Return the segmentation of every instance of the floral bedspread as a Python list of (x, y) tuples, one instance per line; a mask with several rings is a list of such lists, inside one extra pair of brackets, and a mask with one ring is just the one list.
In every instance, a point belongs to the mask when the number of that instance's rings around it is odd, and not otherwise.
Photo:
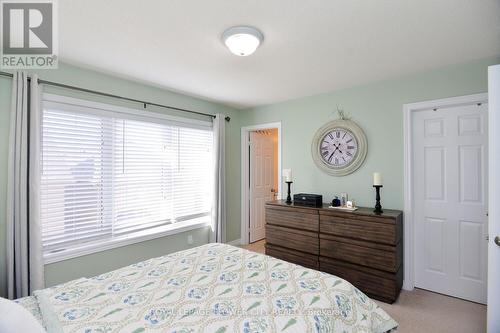
[(224, 244), (208, 244), (196, 248), (148, 260), (91, 278), (84, 278), (35, 292), (36, 298), (44, 324), (49, 332), (72, 332), (93, 333), (126, 332), (134, 333), (149, 332), (187, 333), (194, 332), (211, 332), (215, 333), (236, 332), (252, 333), (263, 332), (385, 332), (396, 328), (397, 323), (370, 299), (346, 281), (332, 275), (309, 269), (267, 256)]

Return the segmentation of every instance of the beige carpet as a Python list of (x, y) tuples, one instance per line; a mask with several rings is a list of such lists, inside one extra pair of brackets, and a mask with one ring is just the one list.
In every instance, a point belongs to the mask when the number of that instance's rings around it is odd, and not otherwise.
[(415, 332), (435, 333), (445, 333), (449, 332), (458, 333), (486, 333), (486, 306), (431, 292), (419, 289), (413, 291), (402, 291), (396, 303), (392, 304), (388, 304), (381, 302), (376, 302), (399, 323), (399, 328), (398, 332), (411, 333)]
[[(412, 291), (402, 291), (396, 303), (392, 304), (388, 304), (381, 302), (376, 302), (399, 323), (399, 327), (398, 332), (407, 333), (486, 333), (486, 306), (431, 292), (419, 289)], [(265, 252), (264, 246), (266, 241), (260, 241), (243, 247), (249, 250), (261, 253)]]

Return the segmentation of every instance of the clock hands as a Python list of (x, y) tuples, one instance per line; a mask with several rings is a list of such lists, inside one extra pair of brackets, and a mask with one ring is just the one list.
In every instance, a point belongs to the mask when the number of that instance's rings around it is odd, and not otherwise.
[(332, 154), (336, 152), (338, 150), (342, 155), (342, 152), (339, 148), (341, 145), (339, 142), (338, 147), (334, 142), (333, 146), (334, 144), (335, 149), (333, 153)]
[[(342, 146), (341, 142), (334, 143), (336, 142), (329, 142), (330, 146), (330, 147), (334, 148), (333, 152), (328, 151), (328, 146), (323, 147), (326, 151), (322, 152), (324, 159), (330, 163), (331, 163), (334, 158), (335, 158), (335, 164), (338, 164), (338, 158), (336, 157), (337, 151), (344, 162), (346, 162), (347, 161), (345, 156), (343, 150), (341, 150)], [(353, 149), (354, 147), (347, 145), (345, 150), (345, 154), (350, 157), (352, 157), (352, 155), (349, 150), (349, 149)], [(347, 141), (352, 141), (352, 139), (351, 139)]]

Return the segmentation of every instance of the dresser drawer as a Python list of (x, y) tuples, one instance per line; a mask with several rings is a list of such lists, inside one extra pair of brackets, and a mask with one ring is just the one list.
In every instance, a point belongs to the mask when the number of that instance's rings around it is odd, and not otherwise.
[(320, 215), (320, 232), (333, 235), (346, 237), (391, 245), (396, 245), (399, 241), (397, 236), (396, 223), (383, 223), (372, 221), (365, 221), (356, 219), (325, 215)]
[(307, 231), (270, 225), (266, 225), (266, 243), (272, 245), (284, 247), (291, 249), (316, 255), (319, 255), (319, 242), (318, 233)]
[(319, 216), (317, 211), (310, 210), (297, 208), (290, 209), (284, 208), (276, 208), (267, 206), (266, 209), (266, 224), (306, 230), (316, 232), (318, 232), (319, 228)]
[(384, 272), (368, 268), (366, 268), (328, 258), (320, 257), (319, 260), (320, 270), (332, 274), (348, 281), (370, 297), (386, 302), (392, 303), (396, 300), (402, 285), (403, 278), (402, 276), (404, 268), (400, 267), (396, 274)]
[(401, 255), (402, 253), (399, 242), (397, 246), (391, 246), (372, 243), (364, 241), (358, 241), (322, 234), (320, 234), (320, 255), (324, 257), (328, 257), (364, 266), (378, 269), (390, 272), (395, 272), (399, 269), (401, 262)]
[(318, 269), (319, 267), (318, 256), (288, 249), (277, 246), (266, 244), (266, 254), (273, 257), (290, 262), (295, 264), (314, 269)]

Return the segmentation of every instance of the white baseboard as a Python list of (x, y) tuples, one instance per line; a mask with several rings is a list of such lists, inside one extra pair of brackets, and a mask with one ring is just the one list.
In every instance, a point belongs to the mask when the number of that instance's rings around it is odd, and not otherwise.
[(414, 286), (409, 283), (405, 280), (403, 282), (402, 289), (405, 290), (410, 291), (414, 290)]
[(230, 245), (237, 246), (241, 245), (241, 239), (237, 239), (229, 242), (226, 243)]

